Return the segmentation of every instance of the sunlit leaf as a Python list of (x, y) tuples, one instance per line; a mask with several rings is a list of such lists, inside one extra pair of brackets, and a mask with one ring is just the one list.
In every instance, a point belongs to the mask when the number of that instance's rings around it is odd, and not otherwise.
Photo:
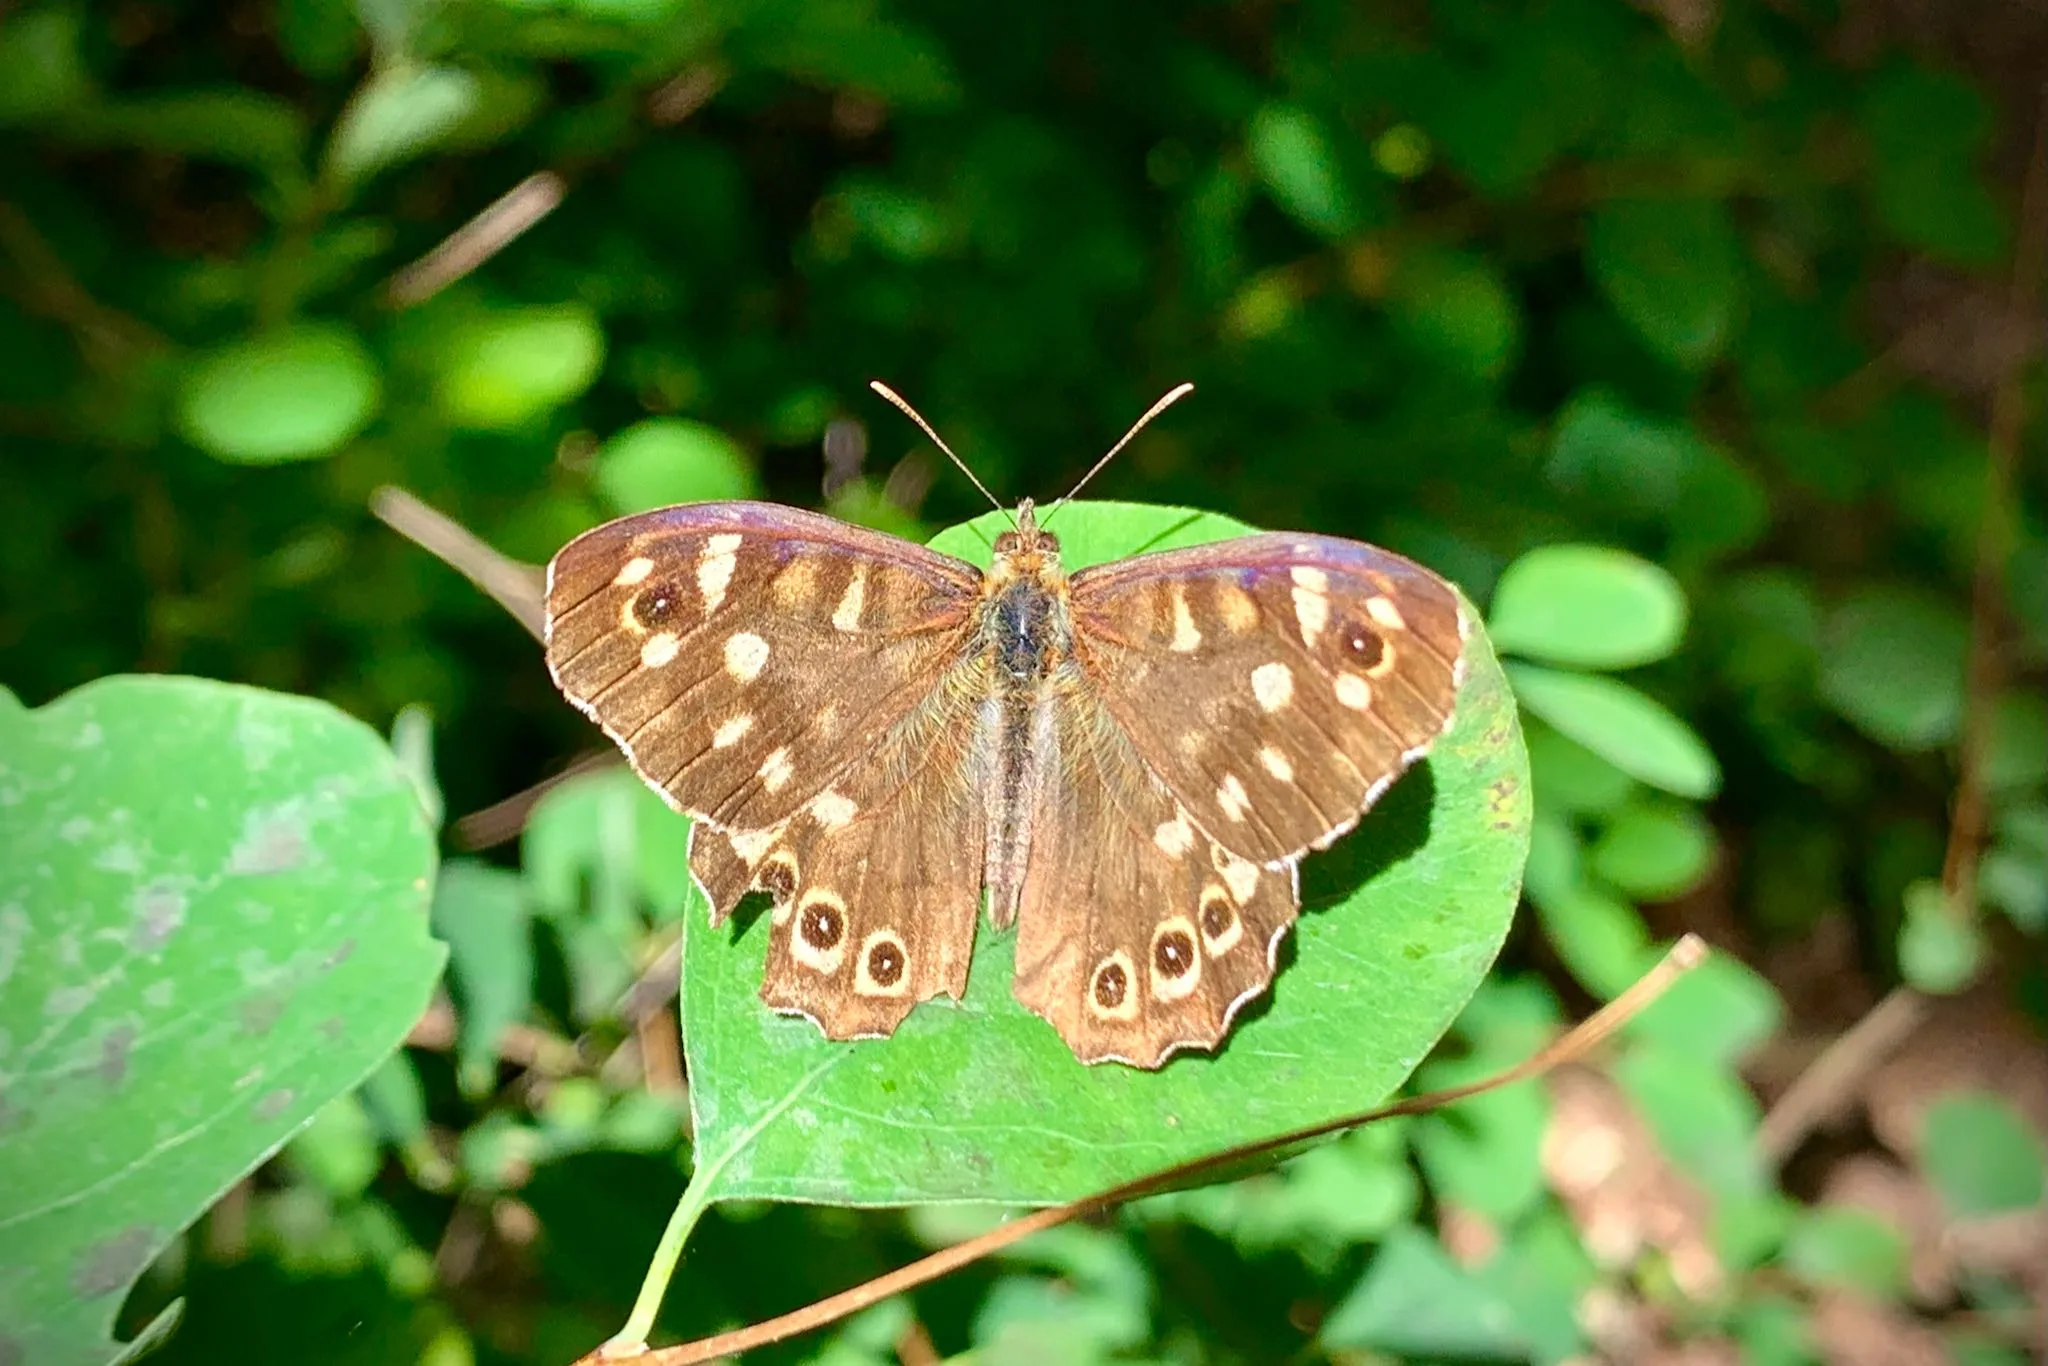
[(383, 1061), (420, 1014), (443, 961), (426, 923), (435, 845), (409, 780), (375, 731), (319, 702), (182, 677), (113, 677), (88, 685), (31, 712), (0, 691), (0, 943), (9, 989), (0, 994), (0, 1061), (9, 1075), (0, 1145), (0, 1219), (12, 1274), (0, 1280), (0, 1355), (21, 1361), (109, 1362), (116, 1351), (108, 1336), (125, 1291), (159, 1251), (221, 1193)]
[(752, 497), (760, 491), (752, 463), (744, 451), (720, 430), (707, 424), (672, 418), (656, 418), (643, 421), (614, 434), (598, 452), (594, 480), (611, 511), (622, 515), (679, 503)]
[(1592, 545), (1555, 545), (1532, 550), (1509, 565), (1497, 582), (1487, 624), (1498, 650), (1553, 663), (1593, 669), (1621, 669), (1655, 661), (1675, 651), (1684, 634), (1687, 610), (1683, 592), (1667, 570), (1624, 551)]
[(1713, 795), (1720, 785), (1720, 768), (1712, 753), (1686, 723), (1660, 704), (1625, 683), (1599, 676), (1511, 664), (1508, 671), (1521, 704), (1562, 733), (1642, 782), (1682, 796), (1700, 799)]
[[(718, 1195), (876, 1204), (963, 1198), (1026, 1204), (1065, 1199), (1176, 1160), (1369, 1104), (1395, 1086), (1455, 1015), (1492, 960), (1512, 909), (1528, 838), (1526, 774), (1506, 686), (1479, 636), (1455, 724), (1420, 771), (1399, 782), (1352, 836), (1304, 868), (1305, 914), (1269, 1007), (1241, 1018), (1220, 1055), (1177, 1059), (1158, 1072), (1079, 1064), (1054, 1032), (1010, 996), (1012, 937), (983, 933), (964, 1002), (924, 1005), (889, 1040), (844, 1044), (824, 1040), (810, 1022), (773, 1015), (758, 1002), (764, 929), (707, 931), (698, 909), (688, 912), (683, 1011), (699, 1156)], [(1098, 504), (1072, 506), (1059, 522), (1068, 566), (1236, 533), (1238, 523), (1174, 509)], [(938, 547), (982, 560), (1007, 518), (994, 514), (937, 538)]]
[(263, 334), (230, 345), (206, 356), (187, 374), (179, 397), (178, 420), (185, 438), (218, 458), (236, 463), (263, 464), (311, 458), (331, 453), (360, 431), (376, 413), (381, 400), (381, 382), (374, 359), (353, 331), (337, 325), (305, 324), (286, 331)]

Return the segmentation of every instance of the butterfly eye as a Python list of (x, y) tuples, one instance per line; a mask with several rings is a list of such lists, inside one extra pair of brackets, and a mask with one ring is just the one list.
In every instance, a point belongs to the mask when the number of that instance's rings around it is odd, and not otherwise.
[(1020, 538), (1015, 531), (1006, 531), (997, 536), (993, 545), (994, 552), (999, 555), (1010, 554), (1016, 551), (1020, 543)]

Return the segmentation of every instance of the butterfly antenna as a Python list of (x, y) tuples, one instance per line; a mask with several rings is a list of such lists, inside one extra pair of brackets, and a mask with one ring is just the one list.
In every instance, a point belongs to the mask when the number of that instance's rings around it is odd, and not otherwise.
[(1098, 473), (1145, 427), (1168, 408), (1192, 391), (1194, 387), (1192, 383), (1182, 382), (1156, 401), (1109, 451), (1060, 499), (1047, 512), (1042, 524), (1048, 525), (1060, 508), (1073, 499), (1088, 482)]
[(1009, 509), (995, 497), (967, 465), (939, 436), (934, 429), (910, 403), (881, 381), (870, 381), (870, 388), (909, 417), (925, 434), (961, 471), (978, 491), (984, 495), (998, 511), (1008, 513)]

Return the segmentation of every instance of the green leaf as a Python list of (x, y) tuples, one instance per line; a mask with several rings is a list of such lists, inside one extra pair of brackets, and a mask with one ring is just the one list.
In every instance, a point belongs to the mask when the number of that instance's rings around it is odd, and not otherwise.
[(1648, 929), (1636, 907), (1610, 892), (1584, 881), (1557, 886), (1531, 878), (1528, 887), (1545, 939), (1581, 985), (1601, 999), (1612, 999), (1636, 981), (1654, 960)]
[(1310, 231), (1325, 237), (1340, 237), (1357, 226), (1357, 214), (1344, 183), (1343, 172), (1326, 132), (1312, 114), (1293, 105), (1271, 104), (1255, 113), (1247, 130), (1247, 150), (1252, 166), (1280, 207)]
[[(1450, 1113), (1424, 1115), (1414, 1126), (1413, 1147), (1433, 1193), (1504, 1226), (1518, 1219), (1541, 1198), (1544, 1188), (1541, 1160), (1542, 1140), (1550, 1118), (1549, 1096), (1542, 1088), (1511, 1086), (1467, 1098)], [(1418, 1087), (1430, 1091), (1472, 1083), (1521, 1059), (1477, 1050), (1470, 1056), (1431, 1062), (1418, 1076)]]
[(1980, 778), (1992, 792), (2007, 792), (2037, 787), (2048, 780), (2048, 700), (2034, 693), (2014, 691), (1999, 698), (1992, 711)]
[(1711, 199), (1616, 199), (1599, 206), (1591, 217), (1587, 250), (1589, 273), (1619, 314), (1656, 353), (1687, 369), (1701, 369), (1721, 355), (1735, 332), (1744, 305), (1745, 279), (1741, 244), (1725, 205)]
[(345, 184), (357, 184), (383, 169), (422, 154), (449, 139), (479, 105), (481, 87), (476, 77), (460, 69), (396, 63), (379, 68), (354, 96), (339, 118), (327, 150), (327, 174)]
[(1510, 1302), (1479, 1276), (1456, 1264), (1433, 1237), (1412, 1226), (1403, 1226), (1390, 1235), (1353, 1291), (1331, 1312), (1318, 1337), (1324, 1348), (1365, 1350), (1432, 1359), (1526, 1360), (1531, 1352)]
[(2002, 259), (2006, 252), (2007, 229), (2002, 212), (1979, 169), (1995, 120), (1983, 94), (1962, 75), (1897, 63), (1873, 81), (1862, 102), (1862, 125), (1870, 144), (1870, 194), (1880, 220), (1899, 241), (1960, 265), (1985, 267)]
[(1643, 801), (1624, 808), (1609, 820), (1590, 852), (1591, 870), (1631, 898), (1644, 901), (1667, 900), (1694, 888), (1710, 868), (1715, 847), (1713, 828), (1695, 808), (1664, 802)]
[(1819, 685), (1821, 696), (1851, 723), (1882, 744), (1908, 753), (1944, 746), (1956, 737), (1962, 716), (1969, 626), (1962, 612), (1946, 600), (1915, 588), (1878, 586), (1861, 589), (1843, 601), (1829, 616), (1824, 628)]
[(1628, 1036), (1733, 1068), (1776, 1032), (1785, 1010), (1776, 989), (1753, 969), (1727, 953), (1715, 953), (1688, 972), (1627, 1025)]
[(1487, 625), (1497, 649), (1556, 664), (1593, 669), (1622, 669), (1657, 661), (1675, 651), (1684, 635), (1687, 615), (1686, 597), (1674, 578), (1659, 566), (1621, 550), (1589, 545), (1554, 545), (1530, 551), (1509, 565), (1497, 583)]
[(594, 479), (600, 495), (615, 513), (628, 514), (680, 503), (755, 497), (760, 490), (753, 465), (745, 452), (719, 429), (703, 423), (671, 418), (653, 418), (635, 424), (609, 438), (597, 455)]
[(219, 349), (199, 361), (186, 375), (179, 395), (178, 424), (184, 438), (220, 459), (234, 463), (265, 464), (313, 458), (332, 453), (360, 431), (378, 411), (382, 388), (375, 361), (353, 331), (336, 324), (304, 324), (282, 332), (261, 334)]
[(1637, 791), (1636, 781), (1613, 763), (1539, 721), (1525, 727), (1538, 810), (1551, 810), (1561, 816), (1602, 815), (1616, 810)]
[(1919, 1139), (1919, 1163), (1952, 1217), (1967, 1220), (2029, 1210), (2041, 1202), (2048, 1183), (2048, 1158), (2044, 1158), (2042, 1139), (2013, 1105), (2002, 1097), (1984, 1093), (1952, 1092), (1931, 1100), (1922, 1121)]
[(91, 79), (81, 51), (81, 22), (79, 12), (69, 7), (48, 6), (23, 10), (17, 9), (0, 18), (0, 127), (40, 120), (82, 104), (91, 91)]
[[(1307, 863), (1303, 876), (1307, 904), (1270, 1004), (1243, 1016), (1217, 1057), (1181, 1057), (1157, 1072), (1078, 1064), (1056, 1034), (1010, 996), (1013, 937), (983, 933), (964, 1002), (924, 1005), (887, 1041), (829, 1043), (807, 1021), (771, 1014), (758, 1001), (766, 929), (708, 931), (697, 909), (686, 918), (683, 1013), (702, 1184), (714, 1198), (769, 1198), (870, 1205), (954, 1199), (1037, 1205), (1069, 1198), (1178, 1160), (1368, 1105), (1394, 1088), (1458, 1012), (1496, 953), (1512, 911), (1528, 840), (1527, 776), (1510, 697), (1483, 637), (1475, 635), (1456, 722), (1426, 763), (1394, 786), (1353, 835)], [(1148, 549), (1219, 539), (1244, 529), (1226, 518), (1169, 508), (1077, 503), (1058, 522), (1069, 569)], [(935, 547), (983, 562), (1008, 517), (994, 513), (937, 537)]]
[(1645, 1043), (1631, 1049), (1616, 1066), (1616, 1077), (1656, 1136), (1661, 1151), (1713, 1195), (1723, 1199), (1760, 1195), (1769, 1185), (1752, 1142), (1762, 1114), (1741, 1076), (1717, 1057), (1687, 1047)]
[(1403, 256), (1385, 301), (1389, 317), (1408, 339), (1434, 360), (1461, 374), (1484, 380), (1496, 379), (1508, 369), (1519, 350), (1521, 323), (1518, 303), (1506, 279), (1488, 259), (1468, 254), (1444, 251), (1416, 251)]
[(1670, 518), (1680, 515), (1686, 490), (1697, 465), (1709, 458), (1709, 447), (1689, 426), (1643, 413), (1602, 388), (1591, 387), (1574, 394), (1560, 413), (1552, 437), (1547, 473), (1560, 487), (1630, 515)]
[(66, 116), (58, 130), (66, 140), (90, 146), (115, 146), (244, 166), (280, 178), (300, 178), (308, 133), (305, 117), (293, 104), (277, 97), (237, 86), (142, 95), (103, 103), (88, 103)]
[(1818, 1286), (1851, 1290), (1878, 1300), (1903, 1299), (1908, 1286), (1908, 1247), (1903, 1233), (1893, 1224), (1868, 1211), (1845, 1206), (1824, 1206), (1808, 1210), (1794, 1225), (1785, 1243), (1783, 1264), (1794, 1276)]
[(437, 935), (449, 945), (451, 986), (459, 1012), (458, 1058), (464, 1089), (474, 1096), (487, 1094), (495, 1077), (499, 1040), (508, 1026), (523, 1021), (530, 1007), (534, 969), (529, 910), (520, 875), (472, 861), (453, 861), (442, 867), (433, 902), (432, 922)]
[(603, 362), (606, 341), (595, 314), (579, 303), (492, 312), (469, 321), (450, 342), (441, 364), (437, 395), (443, 414), (457, 426), (485, 429), (517, 428), (583, 393), (595, 380)]
[(351, 1090), (396, 1047), (423, 1009), (444, 957), (426, 927), (436, 849), (409, 780), (375, 731), (316, 701), (184, 677), (102, 678), (31, 712), (0, 690), (0, 934), (0, 1063), (9, 1075), (0, 1135), (0, 1232), (13, 1272), (0, 1280), (0, 1356), (29, 1363), (111, 1362), (119, 1350), (107, 1339), (126, 1289), (173, 1236), (333, 1099)]
[(1712, 796), (1720, 786), (1720, 768), (1702, 740), (1677, 716), (1633, 687), (1605, 677), (1547, 669), (1525, 664), (1509, 664), (1507, 670), (1521, 704), (1557, 730), (1639, 781), (1686, 798), (1703, 799)]
[(1981, 969), (1986, 948), (1979, 923), (1953, 902), (1937, 879), (1921, 878), (1906, 886), (1902, 895), (1903, 915), (1897, 944), (1901, 974), (1917, 989), (1930, 994), (1951, 994), (1971, 985)]

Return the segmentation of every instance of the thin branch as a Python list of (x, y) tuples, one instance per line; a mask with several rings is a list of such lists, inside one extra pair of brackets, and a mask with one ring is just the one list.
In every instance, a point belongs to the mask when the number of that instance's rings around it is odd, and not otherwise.
[[(2011, 492), (2026, 415), (2026, 351), (2015, 350), (1994, 388), (1987, 439), (1988, 456), (1973, 585), (1968, 682), (1957, 786), (1945, 850), (1942, 880), (1948, 914), (1967, 922), (1976, 917), (1976, 874), (1988, 817), (1982, 775), (1992, 712), (2004, 678), (1999, 642), (2004, 612), (2003, 578), (2012, 540)], [(1893, 988), (1874, 1008), (1819, 1055), (1776, 1102), (1760, 1124), (1756, 1138), (1758, 1154), (1773, 1167), (1782, 1163), (1819, 1121), (1837, 1108), (1924, 1020), (1930, 1003), (1920, 993), (1904, 985)], [(2019, 216), (2020, 227), (2009, 296), (2015, 317), (2037, 317), (2048, 248), (2048, 85), (2043, 85)]]
[(421, 303), (484, 263), (558, 206), (566, 193), (567, 181), (555, 171), (541, 171), (526, 177), (463, 224), (418, 260), (394, 273), (384, 286), (386, 302), (397, 309)]
[(1927, 1016), (1928, 999), (1908, 986), (1897, 986), (1850, 1028), (1829, 1044), (1774, 1103), (1759, 1125), (1754, 1142), (1759, 1156), (1772, 1168), (1777, 1168), (1818, 1124), (1835, 1112), (1864, 1078), (1909, 1038)]
[(537, 804), (557, 786), (573, 778), (623, 765), (623, 756), (615, 749), (581, 755), (565, 769), (497, 802), (461, 817), (451, 825), (451, 836), (457, 848), (472, 852), (484, 850), (518, 837)]
[(544, 572), (540, 567), (513, 560), (501, 554), (459, 524), (400, 488), (385, 485), (371, 494), (370, 509), (381, 521), (457, 570), (507, 610), (537, 640), (544, 640)]
[(1034, 1234), (1070, 1221), (1106, 1213), (1127, 1202), (1218, 1173), (1281, 1150), (1395, 1116), (1420, 1113), (1529, 1078), (1586, 1055), (1705, 958), (1708, 948), (1698, 937), (1687, 934), (1640, 980), (1593, 1016), (1524, 1061), (1479, 1082), (1401, 1101), (1231, 1148), (1159, 1171), (1073, 1202), (1024, 1215), (993, 1230), (805, 1308), (744, 1328), (672, 1347), (648, 1350), (600, 1349), (581, 1358), (576, 1366), (602, 1366), (623, 1361), (638, 1366), (688, 1366), (736, 1354), (829, 1325), (883, 1300), (921, 1286)]
[[(2027, 414), (2026, 365), (2031, 349), (2014, 349), (1994, 390), (1989, 420), (1987, 468), (1973, 584), (1970, 656), (1959, 779), (1944, 860), (1943, 881), (1951, 914), (1966, 920), (1975, 918), (1976, 871), (1988, 819), (1982, 773), (1993, 710), (2004, 676), (2000, 647), (2004, 612), (2004, 578), (2013, 540), (2012, 485)], [(2020, 229), (2009, 296), (2013, 317), (2039, 319), (2044, 259), (2048, 254), (2048, 85), (2043, 86), (2019, 217)]]

